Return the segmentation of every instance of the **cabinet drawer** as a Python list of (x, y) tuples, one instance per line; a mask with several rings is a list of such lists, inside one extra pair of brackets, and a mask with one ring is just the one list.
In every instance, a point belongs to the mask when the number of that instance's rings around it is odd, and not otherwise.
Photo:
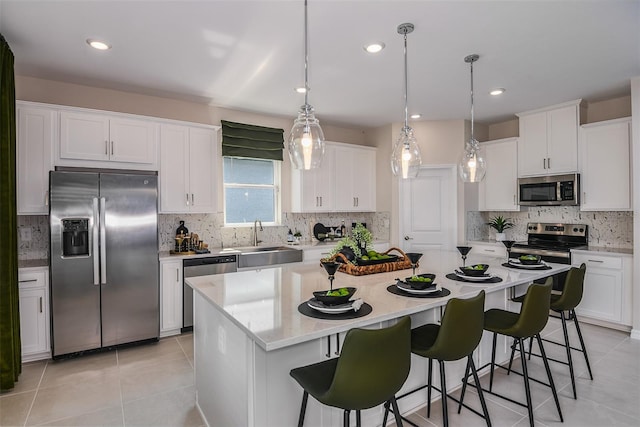
[(46, 273), (45, 271), (29, 272), (19, 272), (18, 277), (19, 284), (19, 288), (21, 289), (40, 288), (46, 286), (46, 281), (45, 277)]
[(469, 242), (469, 246), (473, 247), (471, 248), (471, 254), (475, 254), (482, 255), (498, 257), (506, 257), (506, 248), (502, 244), (498, 245), (484, 244), (476, 244), (473, 242)]
[(573, 254), (572, 257), (572, 264), (579, 265), (585, 263), (588, 269), (590, 267), (599, 268), (616, 269), (620, 270), (622, 267), (622, 257), (615, 257), (599, 255), (581, 254)]

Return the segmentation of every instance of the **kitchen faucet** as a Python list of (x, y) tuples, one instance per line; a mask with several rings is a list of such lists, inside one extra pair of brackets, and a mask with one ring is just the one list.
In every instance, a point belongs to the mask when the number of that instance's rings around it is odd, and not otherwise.
[(253, 234), (253, 246), (257, 246), (261, 241), (262, 240), (258, 240), (258, 231), (257, 226), (259, 223), (260, 229), (260, 231), (263, 231), (263, 227), (261, 222), (262, 221), (257, 219), (254, 221)]

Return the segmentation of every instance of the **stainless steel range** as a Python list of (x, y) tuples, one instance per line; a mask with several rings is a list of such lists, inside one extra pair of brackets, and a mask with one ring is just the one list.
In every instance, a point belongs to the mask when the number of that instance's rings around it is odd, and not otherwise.
[[(516, 257), (527, 254), (541, 255), (543, 261), (565, 264), (571, 264), (571, 249), (576, 249), (586, 247), (588, 243), (588, 226), (584, 224), (550, 223), (527, 223), (527, 233), (528, 237), (527, 242), (515, 243), (510, 250), (510, 257)], [(562, 273), (554, 277), (554, 289), (561, 290), (567, 273)]]

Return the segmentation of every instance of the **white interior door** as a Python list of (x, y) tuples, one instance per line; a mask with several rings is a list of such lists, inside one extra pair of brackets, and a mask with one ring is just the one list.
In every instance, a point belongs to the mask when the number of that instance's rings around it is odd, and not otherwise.
[(417, 177), (409, 180), (403, 180), (400, 184), (400, 239), (402, 247), (405, 252), (423, 252), (435, 250), (454, 250), (457, 239), (457, 189), (456, 170), (455, 166), (422, 167)]

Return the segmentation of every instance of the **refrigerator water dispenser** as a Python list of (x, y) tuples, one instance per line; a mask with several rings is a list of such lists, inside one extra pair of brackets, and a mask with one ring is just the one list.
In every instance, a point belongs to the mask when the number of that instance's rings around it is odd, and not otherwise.
[(89, 256), (89, 239), (88, 235), (89, 231), (89, 219), (62, 219), (63, 248), (63, 257), (85, 256)]

